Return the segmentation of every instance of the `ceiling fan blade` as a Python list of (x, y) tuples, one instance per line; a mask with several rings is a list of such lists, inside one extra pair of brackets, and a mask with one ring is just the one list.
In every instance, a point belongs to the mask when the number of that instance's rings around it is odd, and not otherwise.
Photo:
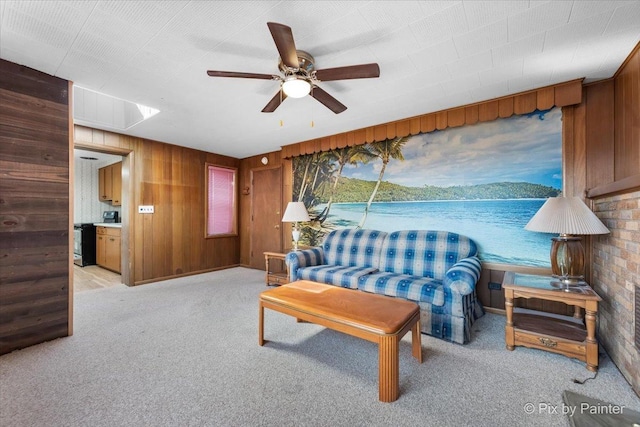
[(316, 78), (321, 81), (328, 81), (365, 78), (377, 78), (380, 74), (380, 70), (377, 63), (366, 64), (340, 67), (318, 70), (316, 72)]
[(287, 97), (283, 90), (279, 90), (278, 92), (261, 111), (267, 113), (274, 112), (277, 108)]
[(338, 114), (346, 110), (348, 108), (341, 103), (322, 89), (316, 86), (311, 89), (310, 95), (331, 110), (336, 114)]
[(280, 78), (274, 75), (264, 74), (248, 73), (242, 72), (220, 71), (208, 70), (207, 73), (209, 76), (216, 77), (223, 77), (246, 78), (259, 79), (272, 80), (277, 80)]
[(269, 28), (283, 63), (287, 66), (293, 68), (299, 68), (300, 66), (291, 28), (283, 24), (268, 22), (267, 24)]

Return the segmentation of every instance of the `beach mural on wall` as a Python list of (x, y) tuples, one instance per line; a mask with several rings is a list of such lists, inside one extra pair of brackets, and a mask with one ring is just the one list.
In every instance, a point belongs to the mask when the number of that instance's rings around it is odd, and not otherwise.
[(303, 227), (301, 244), (312, 246), (319, 245), (325, 233), (337, 228), (365, 228), (389, 231), (408, 229), (446, 230), (469, 236), (477, 242), (482, 261), (531, 266), (549, 267), (550, 234), (527, 231), (523, 228), (548, 197), (560, 196), (562, 187), (562, 125), (561, 108), (553, 109), (455, 128), (296, 157), (293, 161), (293, 200), (304, 202), (312, 220)]

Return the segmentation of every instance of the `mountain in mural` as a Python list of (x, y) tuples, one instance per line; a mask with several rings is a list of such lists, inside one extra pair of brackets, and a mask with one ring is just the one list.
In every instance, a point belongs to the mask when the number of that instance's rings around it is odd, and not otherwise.
[[(520, 199), (529, 198), (542, 199), (550, 197), (555, 197), (561, 194), (561, 190), (547, 186), (524, 182), (503, 182), (464, 186), (456, 186), (442, 187), (426, 185), (422, 187), (409, 187), (384, 181), (379, 186), (374, 202), (406, 201), (457, 200), (496, 199)], [(377, 182), (350, 178), (342, 177), (338, 181), (333, 198), (334, 203), (346, 202), (348, 203), (367, 202)], [(327, 183), (318, 190), (317, 203), (326, 203), (330, 196), (330, 190)]]

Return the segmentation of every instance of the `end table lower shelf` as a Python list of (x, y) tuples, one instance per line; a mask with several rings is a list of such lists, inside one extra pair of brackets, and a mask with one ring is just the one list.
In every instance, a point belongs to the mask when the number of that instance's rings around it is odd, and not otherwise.
[[(505, 341), (508, 350), (514, 350), (516, 346), (523, 346), (557, 353), (586, 362), (587, 370), (596, 371), (598, 367), (598, 343), (595, 336), (597, 309), (600, 298), (587, 284), (574, 290), (560, 289), (551, 285), (552, 277), (529, 275), (506, 272), (503, 283), (507, 321), (505, 328)], [(573, 306), (576, 314), (572, 317), (513, 307), (516, 298), (532, 298), (560, 302)], [(585, 312), (584, 320), (580, 314), (582, 308)]]

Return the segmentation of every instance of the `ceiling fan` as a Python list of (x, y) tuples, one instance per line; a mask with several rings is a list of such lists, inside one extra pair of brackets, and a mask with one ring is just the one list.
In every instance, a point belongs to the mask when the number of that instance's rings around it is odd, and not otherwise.
[(378, 63), (373, 63), (316, 70), (313, 57), (307, 52), (296, 49), (291, 28), (283, 24), (268, 22), (268, 26), (280, 56), (278, 67), (284, 77), (277, 75), (222, 71), (208, 70), (207, 75), (214, 77), (228, 77), (275, 80), (280, 82), (280, 89), (264, 108), (261, 112), (273, 112), (287, 97), (300, 98), (308, 94), (337, 114), (344, 111), (348, 108), (318, 86), (319, 82), (351, 79), (370, 78), (377, 78), (380, 74)]

